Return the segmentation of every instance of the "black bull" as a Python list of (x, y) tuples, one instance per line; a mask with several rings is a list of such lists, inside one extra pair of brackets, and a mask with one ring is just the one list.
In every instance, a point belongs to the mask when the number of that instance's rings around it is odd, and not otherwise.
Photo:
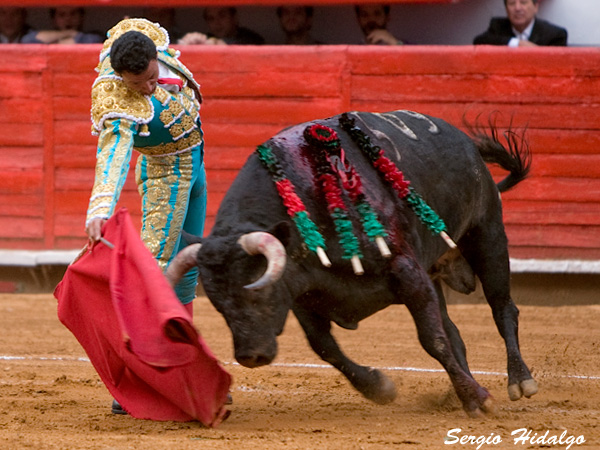
[[(277, 354), (276, 338), (282, 331), (290, 308), (302, 327), (314, 352), (342, 372), (356, 389), (369, 399), (383, 405), (396, 397), (394, 384), (378, 370), (356, 364), (343, 353), (331, 333), (331, 322), (348, 329), (356, 329), (359, 321), (392, 304), (405, 304), (413, 317), (422, 347), (443, 365), (467, 413), (476, 416), (493, 409), (490, 394), (474, 380), (468, 368), (464, 343), (448, 315), (440, 280), (459, 292), (470, 293), (475, 287), (475, 274), (479, 279), (507, 351), (508, 393), (512, 400), (537, 393), (537, 386), (521, 356), (518, 339), (518, 310), (509, 293), (509, 260), (499, 192), (510, 188), (526, 177), (531, 160), (526, 144), (508, 133), (507, 145), (500, 144), (495, 126), (486, 134), (479, 128), (471, 129), (471, 137), (440, 119), (406, 111), (381, 114), (354, 112), (287, 128), (265, 143), (324, 236), (332, 266), (325, 268), (308, 248), (277, 192), (272, 176), (255, 153), (249, 157), (221, 203), (212, 233), (180, 254), (167, 274), (172, 281), (197, 264), (206, 294), (232, 330), (236, 360), (249, 368), (269, 364)], [(360, 175), (364, 194), (385, 228), (392, 257), (384, 258), (374, 243), (363, 232), (356, 233), (363, 255), (364, 274), (356, 276), (336, 236), (335, 225), (318, 182), (319, 172), (315, 150), (304, 137), (305, 128), (318, 123), (336, 131), (346, 158)], [(370, 137), (371, 146), (380, 146), (424, 200), (442, 218), (458, 249), (453, 251), (439, 236), (432, 233), (390, 186), (340, 124), (340, 116)], [(484, 162), (496, 163), (511, 173), (496, 186)], [(359, 230), (356, 210), (349, 208), (348, 214)]]

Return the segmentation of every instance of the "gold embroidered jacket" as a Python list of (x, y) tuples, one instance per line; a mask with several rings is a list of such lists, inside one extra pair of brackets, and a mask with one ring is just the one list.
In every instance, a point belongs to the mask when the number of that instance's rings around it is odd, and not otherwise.
[[(108, 37), (104, 44), (97, 70), (99, 74), (92, 87), (92, 105), (91, 109), (92, 133), (99, 136), (98, 142), (95, 180), (87, 213), (86, 223), (95, 218), (109, 218), (113, 213), (127, 175), (133, 148), (145, 155), (158, 157), (177, 154), (188, 151), (195, 147), (203, 148), (203, 137), (199, 113), (201, 99), (198, 86), (190, 71), (178, 60), (179, 52), (169, 47), (169, 36), (162, 27), (145, 19), (127, 19), (120, 22), (108, 32)], [(114, 72), (110, 63), (110, 49), (114, 40), (126, 32), (132, 30), (142, 32), (151, 38), (156, 45), (159, 64), (164, 64), (183, 81), (183, 88), (178, 93), (172, 93), (158, 86), (150, 97), (127, 88), (121, 77)]]

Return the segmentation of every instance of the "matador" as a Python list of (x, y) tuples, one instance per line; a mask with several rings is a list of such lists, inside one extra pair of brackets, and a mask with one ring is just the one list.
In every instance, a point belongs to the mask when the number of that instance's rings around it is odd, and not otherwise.
[[(105, 220), (113, 214), (127, 175), (133, 150), (139, 152), (135, 171), (138, 190), (141, 197), (142, 220), (141, 237), (163, 270), (186, 244), (181, 236), (183, 230), (197, 236), (202, 236), (206, 211), (206, 179), (203, 159), (204, 145), (200, 114), (201, 96), (199, 86), (191, 73), (179, 60), (179, 52), (169, 47), (169, 36), (164, 28), (145, 19), (125, 19), (109, 30), (101, 52), (97, 69), (98, 75), (92, 87), (92, 133), (98, 136), (97, 159), (94, 184), (87, 211), (86, 231), (91, 241), (98, 241), (101, 237), (101, 228)], [(197, 271), (191, 270), (176, 287), (177, 296), (191, 314), (197, 279)]]

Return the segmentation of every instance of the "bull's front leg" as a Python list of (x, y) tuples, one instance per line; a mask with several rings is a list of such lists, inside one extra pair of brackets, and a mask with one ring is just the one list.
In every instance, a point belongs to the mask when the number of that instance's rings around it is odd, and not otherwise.
[(337, 342), (331, 333), (331, 321), (295, 305), (293, 310), (308, 339), (310, 345), (317, 355), (340, 371), (350, 382), (354, 387), (368, 399), (379, 404), (386, 404), (392, 402), (397, 395), (394, 383), (379, 370), (369, 367), (358, 365), (348, 358), (341, 350)]

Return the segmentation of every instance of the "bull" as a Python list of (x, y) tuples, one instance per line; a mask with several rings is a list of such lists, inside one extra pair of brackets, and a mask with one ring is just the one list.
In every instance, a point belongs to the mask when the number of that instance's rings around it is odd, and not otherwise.
[[(223, 199), (210, 235), (193, 241), (172, 263), (166, 275), (174, 283), (188, 270), (197, 265), (206, 295), (225, 319), (232, 333), (236, 360), (243, 366), (254, 368), (271, 363), (277, 354), (277, 336), (282, 333), (289, 310), (293, 311), (315, 353), (339, 370), (362, 395), (379, 404), (391, 403), (397, 395), (394, 383), (380, 371), (354, 362), (344, 354), (331, 333), (332, 324), (354, 330), (363, 319), (392, 304), (405, 304), (412, 315), (422, 347), (444, 367), (467, 414), (476, 417), (493, 411), (494, 403), (489, 392), (475, 381), (468, 367), (465, 346), (458, 330), (448, 315), (442, 282), (462, 293), (473, 292), (478, 277), (507, 350), (508, 394), (512, 401), (535, 394), (538, 387), (521, 355), (518, 337), (518, 309), (510, 296), (508, 243), (503, 223), (500, 194), (525, 179), (532, 159), (526, 141), (508, 132), (506, 142), (501, 144), (496, 126), (469, 128), (469, 135), (438, 118), (408, 111), (381, 113), (353, 112), (289, 127), (259, 146), (276, 166), (275, 171), (257, 151), (249, 157)], [(323, 192), (323, 177), (332, 175), (340, 182), (337, 200), (346, 202), (345, 215), (356, 246), (352, 257), (348, 256), (331, 203), (330, 192)], [(420, 217), (388, 175), (376, 170), (372, 159), (383, 156), (398, 169), (394, 175), (422, 199), (426, 210)], [(322, 240), (318, 245), (308, 242), (291, 211), (300, 211), (282, 197), (282, 178), (306, 212)], [(384, 232), (375, 240), (365, 232), (359, 232), (360, 209), (352, 206), (358, 183), (362, 200), (368, 204)], [(496, 185), (485, 164), (494, 162), (510, 173)], [(442, 221), (441, 231), (430, 225), (423, 216), (434, 214)], [(326, 147), (336, 140), (338, 145), (328, 155)]]

